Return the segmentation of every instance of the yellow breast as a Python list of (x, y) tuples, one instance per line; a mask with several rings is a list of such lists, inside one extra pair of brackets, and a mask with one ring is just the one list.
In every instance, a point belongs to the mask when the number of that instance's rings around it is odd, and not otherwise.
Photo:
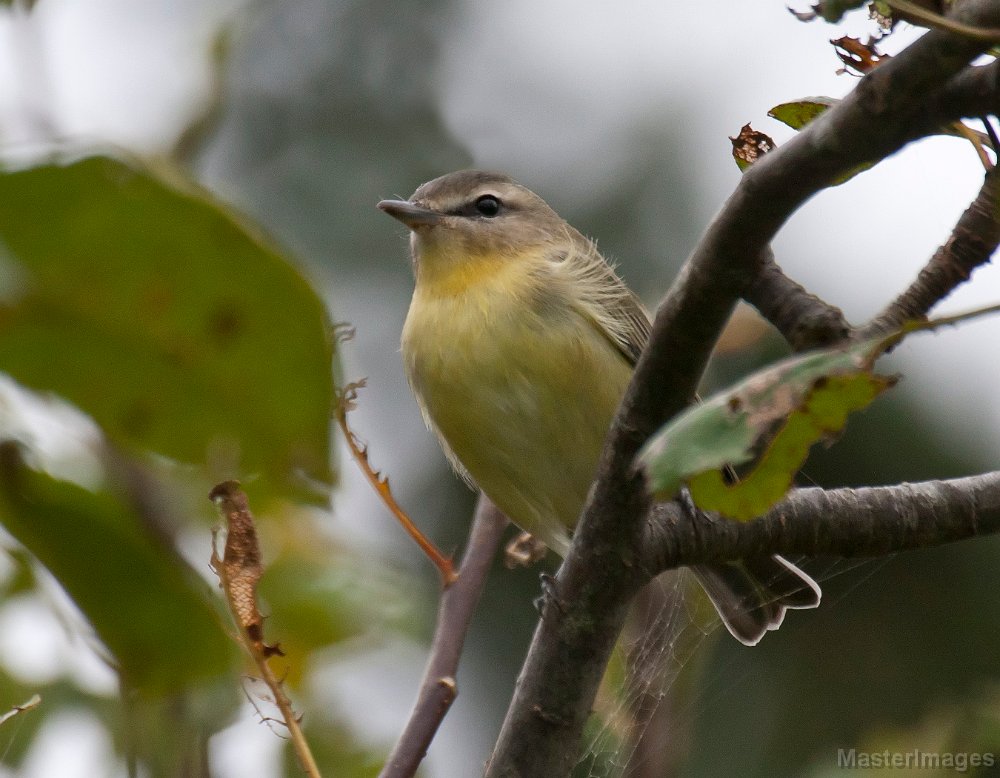
[(457, 275), (437, 274), (433, 279), (419, 278), (403, 332), (402, 349), (408, 377), (428, 424), (438, 433), (451, 457), (511, 519), (561, 553), (568, 544), (568, 529), (575, 523), (587, 493), (610, 421), (630, 376), (631, 367), (608, 339), (561, 294), (542, 293), (539, 286), (547, 281), (541, 258), (493, 263), (465, 263)]

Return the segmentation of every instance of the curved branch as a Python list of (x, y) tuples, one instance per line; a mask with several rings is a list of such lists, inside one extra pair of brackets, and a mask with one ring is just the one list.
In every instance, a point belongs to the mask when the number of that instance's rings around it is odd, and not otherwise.
[(834, 489), (808, 488), (796, 490), (764, 516), (749, 522), (734, 522), (699, 512), (697, 522), (675, 504), (659, 505), (647, 527), (648, 566), (652, 574), (681, 566), (779, 553), (791, 555), (828, 555), (844, 557), (877, 556), (892, 552), (939, 545), (963, 539), (1000, 532), (1000, 471), (964, 478), (900, 484), (894, 486)]
[(869, 337), (898, 327), (907, 321), (924, 318), (930, 309), (968, 279), (976, 268), (988, 262), (1000, 243), (1000, 212), (998, 208), (998, 194), (1000, 190), (1000, 170), (994, 168), (986, 174), (984, 182), (976, 198), (960, 218), (947, 242), (937, 250), (910, 286), (898, 297), (859, 334), (861, 338)]
[(421, 686), (408, 722), (380, 774), (380, 778), (409, 778), (415, 774), (443, 719), (457, 695), (456, 674), (460, 655), (471, 619), (484, 587), (486, 578), (499, 547), (501, 537), (509, 522), (506, 516), (484, 496), (480, 496), (464, 557), (456, 579), (441, 595), (435, 634)]
[[(642, 564), (643, 527), (649, 504), (640, 478), (630, 463), (644, 440), (690, 401), (713, 346), (736, 301), (760, 271), (764, 251), (787, 218), (811, 196), (862, 163), (880, 159), (940, 126), (942, 117), (927, 114), (927, 100), (988, 45), (932, 30), (891, 60), (865, 76), (851, 94), (812, 123), (788, 143), (763, 157), (742, 176), (738, 187), (695, 248), (657, 312), (649, 345), (640, 359), (606, 444), (593, 488), (570, 550), (555, 580), (486, 774), (490, 778), (517, 776), (557, 776), (569, 774), (601, 675), (624, 621), (628, 601), (648, 578)], [(1000, 26), (1000, 6), (988, 0), (966, 0), (953, 18), (980, 26)]]
[(765, 252), (765, 258), (757, 276), (744, 293), (744, 299), (758, 310), (785, 338), (796, 352), (831, 345), (847, 338), (851, 329), (841, 310), (817, 297), (786, 275), (774, 260), (773, 253), (769, 247)]

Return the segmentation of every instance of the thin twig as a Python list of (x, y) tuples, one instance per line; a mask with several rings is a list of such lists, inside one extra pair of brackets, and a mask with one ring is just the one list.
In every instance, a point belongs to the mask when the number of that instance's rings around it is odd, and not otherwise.
[(230, 609), (239, 626), (240, 641), (251, 655), (262, 679), (270, 690), (283, 719), (295, 751), (306, 774), (312, 778), (320, 778), (320, 772), (300, 726), (300, 720), (283, 688), (282, 682), (275, 676), (268, 663), (270, 656), (283, 655), (279, 646), (266, 644), (263, 639), (263, 617), (258, 608), (256, 592), (258, 582), (263, 572), (262, 558), (253, 519), (246, 495), (236, 481), (227, 481), (214, 486), (209, 496), (227, 523), (227, 535), (223, 558), (219, 558), (213, 541), (211, 567), (218, 576)]
[(977, 40), (989, 42), (1000, 42), (1000, 29), (988, 29), (972, 26), (941, 15), (908, 0), (884, 0), (889, 7), (906, 15), (911, 23), (918, 23), (922, 26), (946, 31)]
[(0, 724), (2, 724), (19, 714), (33, 709), (39, 706), (42, 700), (39, 694), (34, 694), (25, 702), (19, 705), (16, 705), (2, 715), (0, 715)]
[(946, 297), (958, 286), (968, 280), (975, 269), (988, 262), (1000, 243), (1000, 219), (997, 214), (1000, 200), (1000, 172), (995, 168), (986, 174), (984, 182), (976, 198), (960, 218), (947, 242), (936, 251), (911, 285), (856, 335), (862, 339), (897, 328), (905, 322), (924, 318), (934, 305)]
[(418, 545), (439, 571), (443, 587), (447, 588), (455, 582), (457, 577), (451, 559), (441, 552), (437, 547), (417, 526), (396, 500), (392, 492), (387, 478), (371, 466), (368, 454), (368, 448), (349, 427), (346, 414), (355, 407), (358, 390), (364, 387), (364, 380), (347, 384), (343, 389), (339, 389), (334, 408), (334, 416), (343, 433), (352, 455), (366, 478), (392, 514), (403, 528)]
[(954, 133), (970, 142), (974, 149), (985, 171), (988, 172), (993, 169), (994, 165), (987, 152), (986, 145), (990, 140), (988, 135), (976, 131), (966, 125), (962, 121), (952, 123), (949, 127)]
[(380, 774), (380, 778), (409, 778), (414, 775), (441, 723), (457, 694), (456, 673), (461, 651), (474, 610), (485, 585), (486, 578), (500, 545), (500, 538), (509, 521), (486, 497), (480, 496), (466, 550), (456, 582), (443, 592), (439, 606), (436, 629), (421, 687), (408, 722)]

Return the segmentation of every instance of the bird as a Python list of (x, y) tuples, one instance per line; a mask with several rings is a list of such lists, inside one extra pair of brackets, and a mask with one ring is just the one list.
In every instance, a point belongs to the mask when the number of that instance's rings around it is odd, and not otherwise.
[[(504, 174), (462, 169), (421, 184), (409, 199), (383, 199), (377, 207), (409, 228), (414, 290), (402, 332), (401, 351), (406, 375), (426, 424), (436, 435), (453, 468), (474, 488), (481, 490), (510, 520), (563, 557), (568, 551), (573, 527), (586, 501), (608, 430), (652, 329), (649, 314), (594, 243), (560, 217), (541, 197)], [(779, 555), (762, 556), (692, 568), (729, 632), (744, 645), (755, 645), (767, 631), (780, 627), (787, 609), (817, 607), (821, 589), (804, 571)]]

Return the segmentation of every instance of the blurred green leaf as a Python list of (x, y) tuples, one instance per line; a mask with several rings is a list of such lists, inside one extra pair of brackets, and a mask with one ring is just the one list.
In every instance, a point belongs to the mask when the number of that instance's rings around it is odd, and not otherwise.
[(38, 558), (53, 574), (88, 619), (112, 655), (126, 684), (155, 694), (180, 689), (194, 680), (217, 676), (234, 666), (235, 645), (227, 633), (209, 588), (165, 542), (158, 542), (128, 504), (106, 492), (94, 493), (70, 483), (59, 481), (22, 464), (15, 444), (7, 442), (0, 453), (0, 520), (9, 532)]
[(390, 565), (372, 566), (369, 559), (359, 557), (333, 540), (308, 511), (291, 509), (274, 515), (260, 525), (265, 548), (264, 553), (265, 570), (259, 586), (262, 609), (267, 615), (266, 641), (280, 643), (287, 656), (282, 676), (291, 687), (297, 686), (309, 668), (305, 658), (317, 650), (364, 635), (374, 638), (387, 632), (419, 634), (433, 617), (426, 604), (428, 592)]
[[(376, 619), (376, 614), (366, 614), (351, 598), (350, 586), (357, 583), (357, 579), (350, 580), (349, 571), (341, 572), (332, 564), (320, 565), (300, 557), (284, 556), (267, 565), (261, 588), (261, 595), (267, 606), (267, 636), (281, 644), (291, 656), (305, 656), (317, 648), (346, 640), (363, 631), (365, 618)], [(301, 662), (292, 662), (288, 671), (288, 677), (294, 685), (306, 669)]]
[(198, 464), (222, 453), (227, 476), (260, 473), (286, 488), (298, 472), (328, 482), (332, 346), (324, 305), (310, 285), (275, 249), (211, 198), (178, 178), (168, 180), (137, 164), (102, 156), (0, 173), (0, 359), (0, 368), (29, 388), (58, 393), (91, 415), (114, 442)]

